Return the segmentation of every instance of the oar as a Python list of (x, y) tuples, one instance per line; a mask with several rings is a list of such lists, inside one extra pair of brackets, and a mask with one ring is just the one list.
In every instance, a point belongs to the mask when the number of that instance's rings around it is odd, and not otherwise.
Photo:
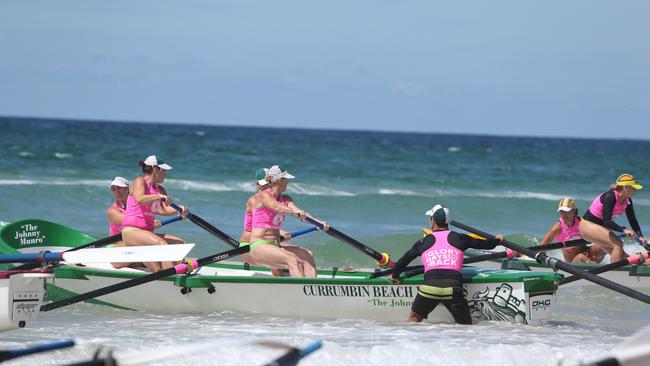
[[(595, 268), (589, 269), (588, 272), (595, 274), (603, 273), (611, 270), (629, 265), (636, 265), (644, 262), (644, 261), (649, 259), (649, 252), (644, 252), (633, 255), (623, 260), (611, 263)], [(558, 284), (562, 285), (570, 283), (582, 279), (578, 276), (573, 275), (565, 278)]]
[(648, 365), (648, 360), (650, 360), (650, 343), (647, 342), (650, 337), (650, 326), (647, 325), (635, 333), (626, 340), (615, 347), (612, 351), (610, 356), (591, 363), (580, 365), (591, 366), (637, 366)]
[[(360, 242), (354, 239), (339, 231), (332, 227), (328, 227), (330, 228), (325, 232), (335, 238), (345, 242), (360, 250), (377, 261), (380, 266), (385, 267), (394, 267), (395, 262), (391, 260), (389, 254), (385, 253), (380, 253)], [(322, 230), (325, 227), (321, 223), (309, 217), (305, 217), (304, 220), (317, 227)]]
[(286, 353), (282, 356), (267, 364), (264, 366), (293, 366), (297, 365), (299, 361), (308, 355), (321, 348), (323, 341), (317, 340), (308, 345), (301, 349), (297, 348), (293, 348)]
[(0, 350), (0, 362), (2, 362), (24, 356), (32, 354), (50, 351), (74, 346), (75, 342), (72, 338), (67, 340), (56, 341), (48, 343), (24, 348), (4, 350)]
[[(290, 233), (291, 237), (290, 239), (295, 237), (309, 233), (317, 230), (318, 229), (314, 226), (311, 226), (311, 227), (300, 230), (295, 231)], [(282, 236), (280, 237), (281, 241), (283, 241), (288, 240)]]
[[(624, 286), (591, 273), (581, 270), (566, 263), (556, 258), (548, 256), (545, 252), (536, 252), (508, 241), (504, 240), (501, 245), (524, 254), (535, 259), (540, 263), (546, 263), (554, 269), (558, 269), (578, 276), (582, 278), (643, 302), (650, 305), (650, 296), (630, 288)], [(475, 233), (488, 238), (494, 238), (494, 236), (458, 222), (452, 219), (450, 224), (466, 231)]]
[(65, 261), (71, 263), (100, 263), (123, 262), (176, 261), (183, 259), (196, 244), (179, 244), (177, 245), (169, 245), (157, 246), (157, 245), (104, 248), (85, 249), (71, 252), (48, 252), (32, 253), (0, 254), (0, 263), (32, 262), (41, 263)]
[(633, 236), (634, 241), (635, 241), (647, 251), (650, 251), (650, 244), (644, 244), (644, 243), (635, 233)]
[[(223, 232), (198, 216), (192, 213), (188, 213), (188, 219), (197, 225), (231, 246), (235, 248), (239, 247), (239, 242)], [(182, 208), (174, 203), (171, 203), (171, 206), (179, 212), (182, 212)]]
[(176, 265), (176, 266), (118, 283), (94, 290), (65, 299), (57, 301), (41, 306), (40, 311), (48, 311), (76, 303), (122, 290), (176, 274), (185, 274), (190, 273), (195, 269), (208, 264), (217, 262), (239, 255), (246, 253), (250, 250), (250, 246), (243, 246), (223, 252), (198, 259), (199, 260), (192, 260)]
[[(489, 260), (505, 258), (510, 259), (514, 258), (515, 251), (506, 248), (506, 251), (492, 253), (471, 257), (465, 258), (463, 264), (469, 264)], [(528, 247), (528, 249), (536, 251), (544, 251), (562, 248), (567, 248), (589, 243), (583, 239), (576, 239), (565, 242), (556, 242), (538, 246)], [(405, 277), (414, 276), (423, 272), (423, 266), (420, 265), (405, 267)], [(370, 278), (376, 278), (386, 276), (392, 274), (392, 269), (387, 269), (385, 270), (377, 271), (370, 275)], [(468, 234), (472, 237), (485, 240), (484, 238), (475, 234)]]
[[(94, 248), (98, 248), (122, 240), (122, 235), (123, 234), (120, 233), (104, 238), (82, 245), (67, 250), (64, 252), (72, 252), (83, 249)], [(16, 267), (12, 270), (29, 270), (34, 269), (40, 266), (40, 263), (28, 263)], [(180, 220), (183, 218), (180, 216), (176, 216), (166, 220), (161, 221), (161, 226), (163, 226)]]

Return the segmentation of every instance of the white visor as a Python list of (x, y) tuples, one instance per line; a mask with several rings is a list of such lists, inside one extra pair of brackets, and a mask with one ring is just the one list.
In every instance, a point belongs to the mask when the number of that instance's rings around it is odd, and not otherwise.
[(119, 176), (118, 176), (114, 178), (114, 179), (110, 184), (110, 186), (127, 187), (129, 187), (129, 183), (127, 179)]
[(157, 166), (160, 168), (164, 170), (171, 170), (172, 168), (171, 166), (167, 164), (163, 161), (161, 159), (160, 163), (155, 155), (150, 155), (152, 156), (148, 156), (144, 161), (144, 164), (150, 166)]

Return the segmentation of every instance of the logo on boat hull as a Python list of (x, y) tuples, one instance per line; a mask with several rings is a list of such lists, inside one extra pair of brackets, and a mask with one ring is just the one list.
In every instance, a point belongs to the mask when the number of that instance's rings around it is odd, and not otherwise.
[(507, 283), (502, 283), (496, 286), (486, 286), (485, 291), (476, 291), (468, 301), (472, 315), (475, 318), (490, 320), (507, 321), (518, 323), (526, 323), (526, 303), (525, 299), (517, 298), (513, 292), (513, 287)]
[(30, 224), (23, 224), (18, 231), (16, 231), (12, 239), (16, 240), (15, 244), (22, 245), (36, 245), (43, 244), (46, 237), (39, 229), (38, 225)]

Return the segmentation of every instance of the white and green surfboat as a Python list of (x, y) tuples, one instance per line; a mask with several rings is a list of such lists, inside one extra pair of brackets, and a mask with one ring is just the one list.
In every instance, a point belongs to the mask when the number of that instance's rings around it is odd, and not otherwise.
[[(255, 267), (248, 268), (238, 262), (221, 262), (202, 267), (189, 275), (175, 275), (103, 296), (91, 301), (105, 305), (126, 309), (157, 313), (211, 313), (225, 311), (262, 314), (285, 317), (370, 319), (384, 321), (403, 321), (407, 318), (412, 301), (423, 279), (421, 275), (407, 279), (399, 285), (395, 285), (385, 278), (370, 279), (373, 269), (361, 270), (319, 269), (317, 278), (306, 279), (285, 277), (273, 277), (268, 269)], [(462, 271), (474, 322), (486, 320), (533, 324), (549, 319), (555, 306), (557, 284), (563, 277), (550, 273), (514, 270), (488, 269), (465, 267)], [(44, 220), (29, 219), (11, 223), (0, 229), (0, 253), (32, 253), (45, 250), (60, 251), (91, 242), (95, 239), (71, 228)], [(55, 301), (145, 275), (147, 272), (131, 268), (115, 269), (109, 264), (75, 265), (60, 263), (53, 268), (54, 278), (47, 282), (47, 300)], [(427, 319), (433, 322), (454, 321), (441, 305)]]
[[(607, 279), (627, 287), (633, 288), (645, 293), (650, 293), (650, 266), (644, 265), (627, 265), (600, 273), (599, 276)], [(553, 268), (546, 264), (540, 263), (528, 257), (514, 258), (510, 259), (504, 258), (500, 259), (488, 260), (480, 262), (483, 268), (528, 271), (554, 273)], [(571, 263), (572, 266), (587, 271), (594, 270), (606, 264)], [(578, 280), (576, 281), (561, 285), (562, 288), (576, 286), (594, 286), (594, 283), (586, 280)], [(494, 252), (471, 249), (465, 252), (468, 257), (490, 254)], [(555, 255), (558, 259), (563, 259), (561, 252), (558, 251)], [(559, 271), (558, 272), (568, 277), (572, 275)], [(645, 250), (639, 247), (640, 251), (645, 251)]]

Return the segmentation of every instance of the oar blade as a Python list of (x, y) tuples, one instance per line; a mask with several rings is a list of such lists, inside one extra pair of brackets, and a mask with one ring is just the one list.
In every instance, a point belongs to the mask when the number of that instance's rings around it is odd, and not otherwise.
[(174, 245), (159, 245), (137, 246), (118, 247), (108, 248), (84, 249), (72, 252), (66, 252), (62, 255), (66, 262), (73, 263), (96, 263), (119, 262), (142, 262), (165, 261), (179, 261), (185, 258), (195, 244), (178, 244)]

